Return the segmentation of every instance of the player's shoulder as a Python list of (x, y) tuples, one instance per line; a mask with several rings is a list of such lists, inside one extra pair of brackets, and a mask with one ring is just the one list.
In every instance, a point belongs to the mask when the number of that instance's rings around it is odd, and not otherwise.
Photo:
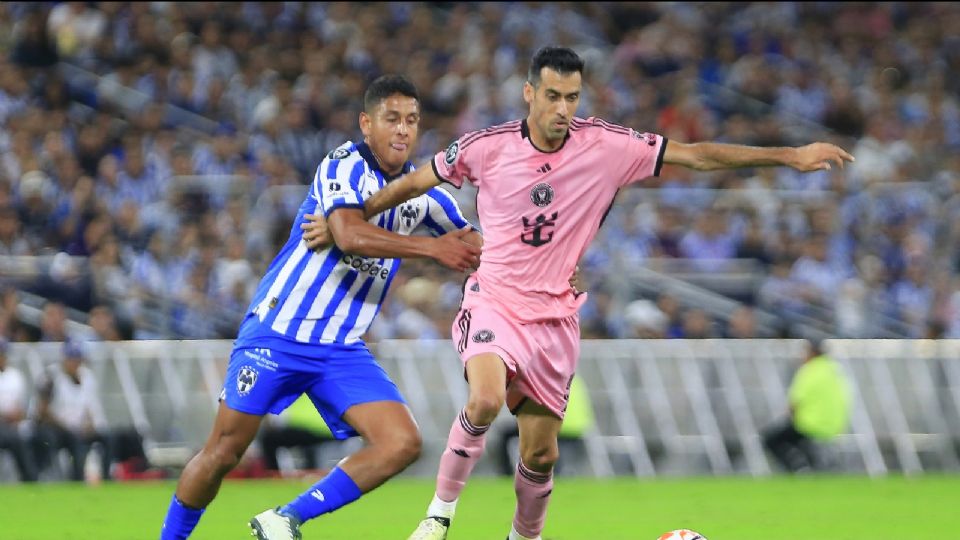
[(360, 153), (356, 144), (351, 141), (346, 141), (346, 142), (327, 153), (323, 161), (328, 162), (353, 161), (363, 158)]
[(499, 138), (512, 136), (521, 131), (522, 122), (520, 119), (507, 122), (479, 130), (469, 132), (462, 136), (457, 142), (461, 150), (471, 145), (481, 142), (492, 142), (496, 143)]
[(570, 121), (570, 130), (573, 132), (580, 132), (598, 136), (605, 135), (630, 135), (636, 132), (630, 128), (608, 121), (598, 117), (589, 117), (585, 118), (575, 117)]
[(327, 153), (317, 168), (315, 179), (328, 178), (336, 178), (344, 180), (348, 180), (357, 174), (356, 167), (358, 163), (362, 162), (363, 158), (356, 143), (348, 141)]

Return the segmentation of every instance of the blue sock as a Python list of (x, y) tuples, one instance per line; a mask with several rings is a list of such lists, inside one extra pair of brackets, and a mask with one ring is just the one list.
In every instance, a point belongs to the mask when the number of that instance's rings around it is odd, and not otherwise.
[(172, 499), (165, 519), (161, 531), (160, 540), (183, 540), (189, 537), (198, 523), (205, 509), (198, 509), (187, 507), (174, 495)]
[(339, 468), (334, 468), (328, 475), (279, 511), (291, 515), (302, 522), (312, 519), (323, 514), (332, 512), (360, 498), (362, 492), (353, 480), (343, 471)]

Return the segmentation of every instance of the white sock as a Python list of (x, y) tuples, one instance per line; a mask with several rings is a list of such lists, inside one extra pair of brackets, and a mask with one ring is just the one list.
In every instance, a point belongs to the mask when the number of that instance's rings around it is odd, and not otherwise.
[(442, 500), (435, 494), (428, 508), (427, 517), (444, 517), (452, 520), (455, 514), (457, 502), (459, 500), (455, 499), (454, 501), (448, 502)]
[(535, 538), (529, 538), (524, 536), (517, 532), (515, 528), (511, 527), (510, 533), (507, 540), (541, 540), (541, 537), (539, 536)]

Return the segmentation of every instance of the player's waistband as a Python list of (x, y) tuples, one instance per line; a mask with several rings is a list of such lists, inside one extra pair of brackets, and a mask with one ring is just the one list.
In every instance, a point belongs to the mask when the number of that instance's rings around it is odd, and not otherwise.
[(486, 280), (481, 283), (475, 272), (465, 283), (462, 307), (467, 308), (482, 306), (494, 309), (511, 319), (521, 324), (536, 323), (579, 317), (578, 311), (587, 298), (586, 292), (576, 295), (571, 291), (569, 295), (557, 296), (544, 293), (538, 293), (499, 286)]

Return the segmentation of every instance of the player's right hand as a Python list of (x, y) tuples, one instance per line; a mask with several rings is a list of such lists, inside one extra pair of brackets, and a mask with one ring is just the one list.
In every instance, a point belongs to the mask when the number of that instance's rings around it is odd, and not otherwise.
[(789, 165), (800, 172), (808, 172), (820, 170), (831, 170), (831, 163), (834, 163), (842, 169), (846, 160), (851, 162), (855, 160), (853, 156), (838, 146), (828, 143), (819, 142), (806, 145), (802, 147), (796, 148), (795, 158), (794, 162)]
[(307, 247), (314, 251), (318, 251), (330, 245), (333, 241), (332, 235), (329, 230), (326, 221), (322, 215), (305, 214), (305, 219), (308, 220), (299, 227), (304, 231), (303, 238), (306, 243)]
[(432, 256), (438, 263), (448, 268), (459, 271), (463, 271), (478, 267), (481, 248), (462, 241), (464, 237), (474, 231), (469, 227), (464, 229), (451, 232), (436, 238)]

